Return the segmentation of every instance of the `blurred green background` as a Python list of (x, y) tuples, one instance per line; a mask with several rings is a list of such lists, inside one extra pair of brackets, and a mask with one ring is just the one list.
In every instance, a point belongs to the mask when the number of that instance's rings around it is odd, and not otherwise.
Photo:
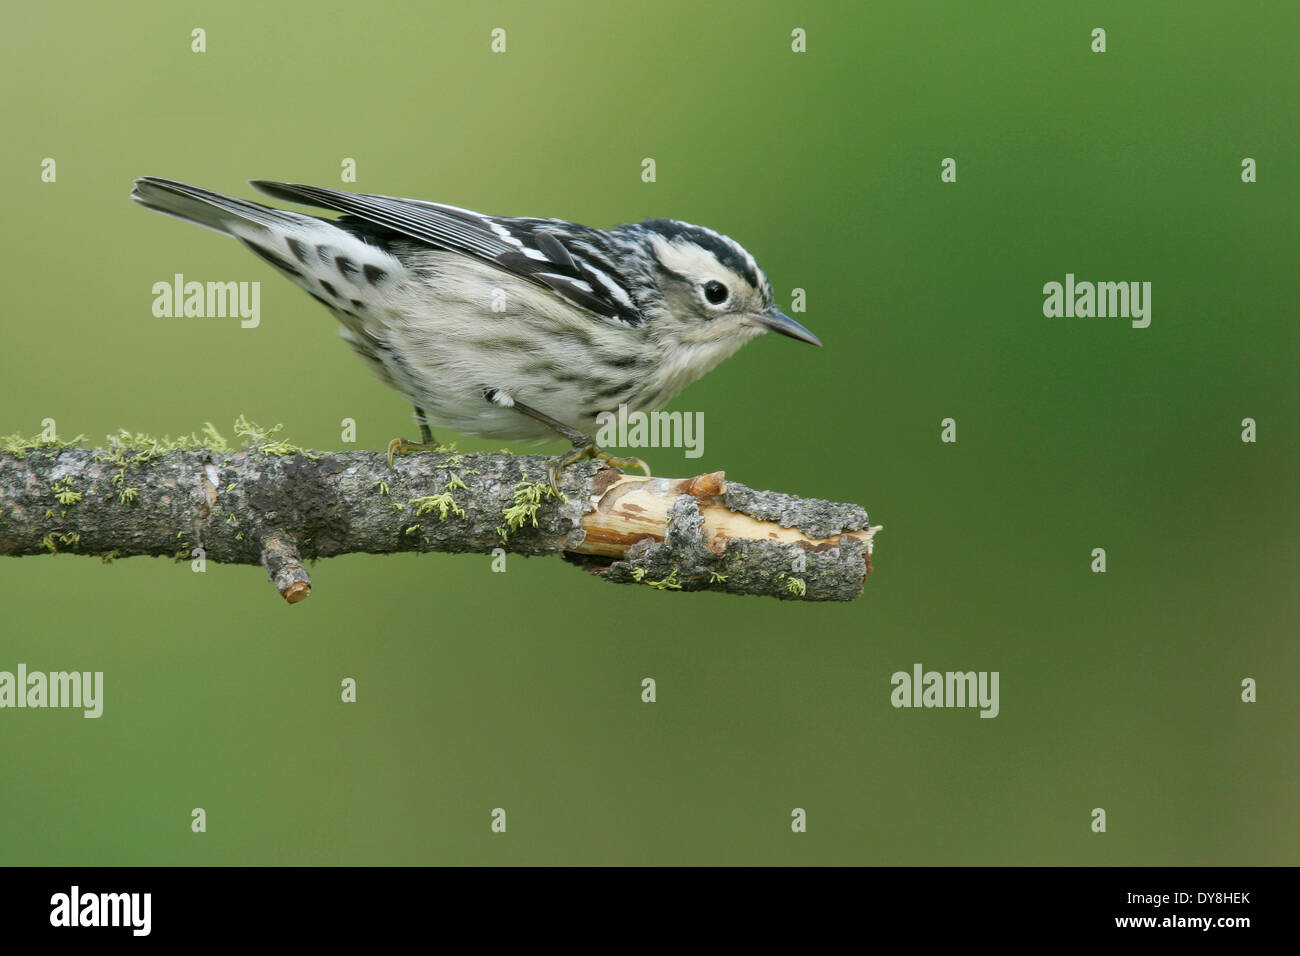
[[(0, 165), (6, 203), (0, 432), (35, 433), (52, 416), (63, 436), (129, 429), (176, 434), (245, 414), (310, 447), (340, 448), (340, 419), (354, 417), (362, 449), (411, 432), (409, 406), (372, 377), (335, 335), (332, 317), (232, 240), (146, 212), (127, 201), (134, 176), (161, 175), (252, 198), (246, 178), (282, 179), (437, 200), (503, 215), (556, 216), (602, 226), (662, 215), (710, 225), (744, 242), (770, 274), (783, 306), (800, 286), (822, 351), (768, 335), (687, 390), (672, 407), (706, 412), (705, 457), (650, 450), (657, 474), (720, 469), (749, 485), (862, 503), (884, 528), (863, 599), (829, 606), (606, 586), (557, 561), (514, 558), (496, 575), (487, 556), (346, 557), (317, 564), (310, 601), (286, 607), (256, 568), (59, 557), (0, 561), (0, 668), (104, 670), (105, 716), (46, 710), (0, 711), (0, 862), (62, 864), (765, 864), (1297, 864), (1298, 445), (1296, 4), (739, 4), (428, 4), (239, 3), (18, 5), (5, 13)], [(889, 675), (919, 662), (931, 670), (999, 670), (1002, 714), (891, 708)], [(189, 279), (262, 280), (262, 323), (153, 317), (151, 285), (179, 271)], [(1065, 277), (1153, 282), (1152, 324), (1043, 317), (1041, 287)], [(339, 682), (357, 679), (359, 703), (339, 703)], [(190, 808), (207, 809), (208, 833), (190, 833)], [(1242, 678), (1259, 680), (1259, 702), (1239, 702)], [(507, 53), (489, 53), (491, 28), (507, 29)], [(1091, 808), (1107, 809), (1108, 833), (1090, 832)], [(808, 833), (790, 833), (793, 807), (808, 810)], [(644, 676), (658, 680), (658, 703), (639, 701)], [(958, 160), (958, 182), (940, 183), (942, 158)], [(1107, 548), (1109, 572), (1090, 573), (1094, 547)], [(1108, 53), (1090, 52), (1092, 28), (1107, 29)], [(357, 160), (357, 184), (339, 183), (343, 158)], [(494, 807), (507, 809), (508, 833), (489, 832)], [(1258, 183), (1240, 181), (1242, 157), (1258, 161)], [(939, 442), (944, 417), (957, 420), (958, 443)], [(1242, 418), (1258, 421), (1258, 443), (1240, 441)], [(42, 158), (57, 160), (57, 183), (40, 182)], [(190, 52), (192, 28), (206, 29), (207, 53)], [(793, 28), (807, 30), (807, 53), (790, 52)], [(642, 158), (657, 160), (657, 183), (641, 182)]]

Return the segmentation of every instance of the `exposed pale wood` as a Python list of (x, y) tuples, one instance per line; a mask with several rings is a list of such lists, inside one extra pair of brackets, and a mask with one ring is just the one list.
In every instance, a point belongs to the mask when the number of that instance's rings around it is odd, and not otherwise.
[(702, 517), (706, 545), (713, 554), (722, 555), (729, 541), (737, 539), (795, 544), (807, 551), (824, 551), (850, 541), (861, 543), (870, 554), (872, 540), (879, 527), (869, 527), (825, 537), (812, 537), (793, 527), (784, 527), (772, 521), (762, 521), (727, 507), (723, 500), (726, 488), (724, 471), (685, 479), (660, 478), (635, 475), (622, 475), (605, 489), (590, 496), (592, 509), (582, 517), (581, 526), (587, 533), (583, 542), (572, 550), (579, 553), (617, 558), (624, 558), (629, 547), (644, 539), (663, 541), (669, 509), (678, 497), (685, 494), (696, 498)]

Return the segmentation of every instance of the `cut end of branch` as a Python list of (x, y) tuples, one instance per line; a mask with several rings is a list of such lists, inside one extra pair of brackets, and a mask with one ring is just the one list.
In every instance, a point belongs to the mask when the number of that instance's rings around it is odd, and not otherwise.
[(311, 590), (311, 582), (295, 544), (288, 537), (281, 535), (269, 535), (264, 539), (261, 559), (270, 576), (271, 582), (288, 604), (295, 604), (307, 598)]
[(305, 599), (310, 595), (311, 587), (309, 583), (302, 581), (295, 581), (286, 589), (280, 592), (288, 604), (295, 604)]

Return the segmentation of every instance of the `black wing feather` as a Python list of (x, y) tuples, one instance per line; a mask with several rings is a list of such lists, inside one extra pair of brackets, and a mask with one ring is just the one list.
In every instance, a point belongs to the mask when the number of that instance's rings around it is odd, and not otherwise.
[[(255, 180), (249, 183), (261, 192), (279, 199), (338, 211), (429, 246), (470, 256), (556, 293), (570, 302), (603, 318), (639, 327), (645, 319), (628, 298), (620, 302), (583, 267), (548, 226), (562, 226), (547, 220), (497, 219), (466, 210), (425, 201), (370, 194), (351, 193), (307, 185)], [(618, 275), (608, 268), (600, 270), (611, 281), (618, 282)], [(527, 255), (526, 249), (534, 250), (540, 255)]]

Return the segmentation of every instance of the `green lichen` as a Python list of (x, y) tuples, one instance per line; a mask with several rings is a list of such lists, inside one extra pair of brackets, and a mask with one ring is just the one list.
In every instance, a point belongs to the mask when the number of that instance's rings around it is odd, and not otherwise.
[[(421, 532), (421, 525), (415, 524), (405, 529), (404, 534), (409, 536), (413, 536)], [(426, 536), (421, 534), (420, 536), (422, 541), (427, 545), (430, 543), (430, 539)]]
[(379, 494), (383, 496), (388, 496), (390, 493), (389, 485), (384, 481), (381, 480), (374, 483), (377, 489)]
[(160, 438), (141, 432), (133, 433), (124, 428), (106, 437), (106, 454), (97, 454), (94, 459), (117, 467), (117, 472), (110, 481), (116, 485), (124, 485), (128, 469), (145, 467), (169, 452), (208, 449), (221, 453), (229, 452), (229, 446), (223, 437), (209, 421), (198, 433), (191, 433), (174, 438), (167, 436)]
[(537, 527), (536, 517), (544, 495), (554, 496), (548, 480), (530, 481), (522, 480), (516, 484), (513, 494), (514, 504), (503, 510), (503, 515), (506, 521), (506, 525), (496, 528), (503, 541), (508, 540), (509, 533), (519, 530), (528, 522)]
[(277, 456), (285, 456), (295, 454), (301, 454), (312, 460), (317, 460), (321, 457), (299, 446), (284, 440), (268, 443), (259, 449), (264, 453)]
[(51, 533), (46, 536), (42, 542), (42, 547), (50, 551), (51, 554), (59, 553), (58, 544), (62, 544), (65, 546), (74, 546), (80, 542), (82, 536), (77, 532), (73, 531), (59, 534)]
[(88, 436), (80, 434), (69, 440), (58, 439), (57, 434), (52, 438), (47, 439), (40, 435), (26, 438), (17, 433), (6, 436), (0, 437), (0, 450), (22, 460), (30, 451), (57, 451), (80, 444)]
[(640, 582), (645, 577), (646, 569), (638, 567), (632, 570), (631, 575), (635, 581)]
[(659, 581), (641, 581), (647, 586), (661, 590), (679, 590), (683, 588), (678, 579), (678, 571), (674, 568), (668, 577)]
[(124, 489), (118, 494), (119, 503), (123, 505), (129, 505), (135, 501), (138, 495), (138, 489), (133, 487), (129, 487)]
[[(125, 429), (106, 436), (107, 454), (96, 456), (95, 460), (117, 465), (120, 471), (113, 481), (121, 484), (125, 468), (148, 464), (167, 452), (205, 448), (221, 453), (230, 451), (227, 441), (208, 421), (198, 432), (172, 438), (168, 436), (160, 438), (141, 432), (133, 433)], [(47, 439), (39, 435), (29, 438), (15, 434), (0, 437), (0, 450), (21, 459), (30, 451), (43, 450), (57, 451), (81, 444), (88, 437), (82, 433), (69, 440), (54, 438)]]
[(246, 416), (241, 413), (237, 418), (234, 424), (235, 435), (243, 440), (244, 448), (264, 443), (283, 428), (283, 424), (278, 424), (268, 429), (262, 427), (248, 420)]
[(68, 506), (79, 503), (83, 498), (82, 493), (73, 490), (71, 476), (66, 476), (60, 481), (52, 484), (52, 493), (61, 504)]
[(787, 582), (786, 588), (790, 593), (800, 597), (805, 597), (807, 588), (805, 581), (798, 578), (791, 577)]
[(710, 571), (709, 583), (724, 583), (727, 579), (727, 575), (714, 571)]
[(268, 428), (264, 428), (250, 421), (241, 413), (234, 425), (235, 434), (243, 440), (243, 446), (247, 449), (271, 455), (282, 456), (301, 454), (315, 461), (320, 457), (303, 448), (284, 439), (270, 440), (284, 427), (281, 423)]
[(191, 432), (174, 438), (168, 435), (159, 438), (143, 432), (132, 433), (126, 429), (119, 429), (116, 433), (106, 436), (110, 456), (98, 458), (125, 467), (145, 465), (170, 452), (208, 448), (223, 453), (230, 451), (226, 441), (209, 422), (205, 424), (200, 434)]
[(449, 513), (453, 513), (460, 517), (466, 517), (466, 512), (457, 505), (449, 491), (445, 491), (440, 494), (409, 499), (407, 504), (416, 508), (416, 515), (420, 516), (431, 513), (436, 510), (439, 514), (439, 521), (445, 521)]
[(230, 449), (225, 439), (210, 422), (205, 422), (200, 432), (204, 445), (214, 451), (220, 453), (227, 453)]

